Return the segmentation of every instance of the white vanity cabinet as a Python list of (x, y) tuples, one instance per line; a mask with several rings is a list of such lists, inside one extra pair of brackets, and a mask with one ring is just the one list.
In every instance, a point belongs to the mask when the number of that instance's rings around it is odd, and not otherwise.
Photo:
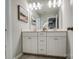
[(26, 53), (32, 53), (37, 54), (37, 33), (31, 32), (23, 32), (23, 52)]
[(23, 32), (22, 36), (23, 38), (23, 52), (26, 53), (39, 54), (43, 55), (56, 56), (66, 57), (66, 39), (67, 41), (66, 36), (66, 32), (64, 31), (50, 31), (52, 32), (49, 31), (47, 32)]
[[(61, 56), (66, 57), (66, 32), (48, 32), (47, 35), (47, 55), (57, 56)], [(50, 34), (51, 34), (51, 35), (50, 36)]]

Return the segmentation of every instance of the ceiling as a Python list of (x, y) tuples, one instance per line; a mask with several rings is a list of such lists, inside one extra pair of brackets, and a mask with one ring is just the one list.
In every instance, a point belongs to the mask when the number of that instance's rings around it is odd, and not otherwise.
[[(42, 9), (38, 10), (35, 11), (40, 15), (48, 14), (52, 13), (51, 14), (55, 13), (53, 14), (58, 13), (59, 8), (55, 7), (57, 8), (53, 8), (53, 5), (52, 8), (49, 8), (48, 5), (48, 1), (50, 0), (27, 0), (28, 3), (38, 2), (42, 5)], [(52, 2), (54, 1), (52, 0), (51, 0)]]

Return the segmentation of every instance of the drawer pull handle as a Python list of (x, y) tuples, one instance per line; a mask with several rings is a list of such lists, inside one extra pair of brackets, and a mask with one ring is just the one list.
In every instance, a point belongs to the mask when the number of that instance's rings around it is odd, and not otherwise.
[(56, 37), (54, 40), (58, 40)]
[(42, 51), (45, 49), (40, 49)]
[(40, 42), (43, 42), (45, 40), (40, 40)]
[(28, 39), (31, 39), (31, 37), (28, 37)]

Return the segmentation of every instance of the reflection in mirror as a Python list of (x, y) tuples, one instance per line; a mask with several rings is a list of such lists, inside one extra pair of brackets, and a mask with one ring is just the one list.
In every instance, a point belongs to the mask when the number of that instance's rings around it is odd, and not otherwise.
[(32, 20), (31, 16), (32, 17), (37, 21), (35, 21), (36, 25), (31, 25), (31, 26), (32, 31), (34, 27), (34, 30), (43, 30), (43, 29), (47, 30), (54, 29), (58, 29), (59, 27), (59, 9), (61, 5), (62, 1), (63, 0), (27, 0), (28, 4), (28, 9), (30, 12), (29, 11), (30, 16), (29, 20), (31, 21)]

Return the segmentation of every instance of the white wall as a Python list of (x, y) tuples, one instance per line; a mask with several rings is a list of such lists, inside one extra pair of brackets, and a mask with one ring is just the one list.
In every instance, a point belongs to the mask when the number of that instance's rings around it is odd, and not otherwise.
[[(17, 15), (18, 15), (18, 10), (17, 10), (17, 7), (18, 5), (21, 5), (23, 8), (27, 9), (27, 4), (28, 4), (26, 0), (9, 0), (9, 1), (6, 1), (10, 3), (7, 3), (7, 7), (9, 7), (9, 9), (7, 8), (7, 10), (8, 12), (6, 14), (7, 15), (6, 17), (9, 17), (9, 18), (6, 18), (10, 20), (7, 20), (6, 24), (8, 22), (8, 26), (9, 28), (8, 28), (9, 30), (8, 31), (10, 31), (8, 32), (9, 33), (9, 36), (8, 36), (9, 37), (7, 40), (8, 40), (8, 45), (6, 47), (8, 47), (7, 52), (10, 52), (9, 55), (7, 55), (7, 59), (14, 59), (18, 54), (22, 53), (22, 44), (21, 44), (22, 41), (21, 41), (21, 31), (22, 31), (22, 29), (25, 29), (25, 30), (30, 30), (30, 20), (28, 20), (28, 23), (24, 23), (24, 22), (18, 20), (18, 16)], [(29, 13), (26, 14), (30, 16)], [(37, 14), (34, 15), (37, 16)], [(11, 49), (8, 51), (8, 49)], [(35, 12), (33, 13), (34, 14)], [(8, 14), (8, 15), (7, 15)], [(9, 40), (8, 39), (9, 39)]]
[(68, 31), (68, 59), (73, 59), (73, 32), (72, 31)]
[(64, 0), (61, 8), (62, 8), (62, 23), (63, 27), (62, 25), (63, 28), (72, 27), (73, 25), (73, 8), (71, 4), (70, 6), (70, 0)]
[(62, 10), (63, 9), (59, 8), (59, 29), (62, 29)]
[(6, 11), (5, 16), (6, 14), (5, 19), (5, 30), (6, 28), (5, 35), (5, 47), (6, 45), (5, 50), (6, 51), (5, 54), (6, 54), (5, 58), (8, 59), (12, 59), (12, 32), (11, 34), (12, 30), (12, 28), (11, 30), (12, 26), (11, 22), (12, 24), (11, 17), (11, 0), (6, 0), (6, 6), (5, 4), (6, 8), (5, 13)]
[[(59, 14), (59, 18), (60, 28), (67, 29), (68, 27), (72, 27), (73, 25), (73, 5), (72, 0), (63, 0), (63, 4), (61, 6)], [(68, 31), (68, 48), (67, 46), (68, 50), (67, 52), (69, 53), (67, 53), (68, 57), (68, 59), (72, 59), (73, 55), (73, 32), (72, 31)]]
[(21, 32), (22, 28), (26, 28), (28, 31), (29, 27), (29, 25), (28, 27), (29, 23), (26, 23), (19, 21), (17, 16), (18, 14), (17, 8), (18, 4), (22, 6), (26, 9), (26, 3), (27, 5), (26, 0), (11, 0), (11, 15), (12, 19), (11, 17), (12, 24), (11, 22), (12, 26), (12, 54), (14, 59), (15, 57), (16, 56), (20, 53), (22, 52), (21, 43)]
[(10, 0), (6, 1), (6, 23), (7, 27), (6, 25), (7, 29), (6, 36), (7, 34), (6, 43), (6, 52), (7, 56), (6, 54), (6, 59), (11, 59), (15, 58), (15, 56), (22, 52), (21, 43), (21, 29), (24, 28), (28, 29), (29, 25), (28, 27), (28, 23), (24, 23), (20, 21), (18, 21), (17, 13), (18, 15), (17, 9), (17, 5), (20, 4), (26, 9), (26, 0)]

